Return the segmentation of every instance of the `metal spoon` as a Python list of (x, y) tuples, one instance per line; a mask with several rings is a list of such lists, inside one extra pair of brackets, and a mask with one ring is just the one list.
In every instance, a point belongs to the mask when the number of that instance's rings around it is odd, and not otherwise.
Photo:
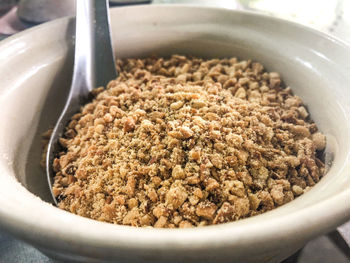
[(57, 206), (57, 201), (55, 196), (52, 191), (53, 181), (55, 174), (53, 170), (52, 165), (55, 155), (59, 150), (58, 139), (62, 136), (64, 129), (72, 115), (78, 112), (81, 106), (87, 102), (88, 96), (91, 90), (100, 86), (105, 86), (111, 80), (116, 78), (117, 74), (115, 66), (114, 55), (112, 47), (109, 27), (108, 0), (76, 0), (76, 23), (75, 46), (75, 57), (72, 83), (66, 104), (55, 126), (50, 140), (48, 146), (46, 161), (46, 167), (47, 177), (51, 193)]

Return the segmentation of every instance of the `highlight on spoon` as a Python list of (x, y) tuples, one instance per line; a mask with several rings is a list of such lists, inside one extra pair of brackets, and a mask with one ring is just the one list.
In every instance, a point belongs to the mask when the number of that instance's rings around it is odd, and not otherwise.
[[(76, 1), (76, 15), (75, 46), (73, 77), (71, 87), (63, 110), (54, 128), (47, 148), (46, 165), (46, 169), (49, 188), (55, 204), (57, 205), (56, 195), (53, 192), (53, 180), (55, 173), (52, 166), (55, 157), (62, 147), (59, 145), (58, 140), (63, 134), (66, 125), (72, 116), (79, 111), (80, 107), (88, 101), (89, 95), (92, 90), (100, 86), (106, 86), (109, 81), (117, 77), (117, 72), (115, 66), (114, 54), (111, 40), (110, 27), (110, 23), (107, 0), (86, 0), (82, 1)], [(104, 64), (103, 67), (95, 66)]]

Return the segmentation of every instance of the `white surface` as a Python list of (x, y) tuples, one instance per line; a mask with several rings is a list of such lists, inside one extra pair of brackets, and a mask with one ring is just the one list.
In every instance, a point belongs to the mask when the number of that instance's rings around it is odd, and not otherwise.
[(314, 119), (322, 131), (328, 135), (328, 149), (334, 153), (334, 162), (328, 174), (309, 192), (291, 203), (262, 215), (232, 223), (195, 229), (140, 229), (97, 222), (62, 211), (39, 199), (20, 184), (17, 180), (44, 198), (45, 177), (36, 166), (40, 146), (35, 143), (39, 133), (49, 127), (60, 109), (57, 105), (64, 101), (65, 91), (60, 92), (69, 81), (68, 73), (71, 57), (68, 53), (71, 48), (72, 37), (69, 28), (73, 25), (69, 19), (58, 20), (17, 35), (0, 43), (0, 69), (2, 81), (0, 88), (0, 122), (4, 124), (0, 132), (0, 226), (15, 236), (24, 240), (57, 257), (71, 257), (86, 263), (88, 258), (134, 262), (171, 262), (197, 260), (203, 262), (220, 262), (228, 260), (238, 262), (277, 262), (286, 257), (317, 235), (329, 231), (349, 219), (350, 174), (350, 90), (347, 86), (350, 82), (350, 48), (342, 43), (326, 36), (290, 23), (254, 14), (248, 14), (219, 9), (150, 6), (145, 7), (120, 8), (112, 10), (112, 21), (115, 44), (118, 56), (141, 56), (154, 53), (161, 55), (176, 53), (187, 53), (203, 56), (235, 56), (257, 60), (265, 64), (268, 70), (280, 72), (284, 80), (307, 104)]
[(276, 0), (257, 0), (253, 1), (249, 0), (240, 0), (244, 7), (258, 12), (262, 12), (270, 15), (299, 23), (338, 37), (350, 43), (350, 0), (331, 0), (333, 1), (325, 0), (282, 0), (284, 1)]
[(348, 0), (342, 0), (342, 5), (339, 11), (338, 12), (337, 18), (331, 29), (330, 33), (349, 43), (350, 43), (350, 1)]
[(242, 9), (242, 5), (236, 0), (153, 0), (152, 3), (155, 4), (185, 4), (203, 6), (207, 6), (224, 8), (229, 9)]
[(346, 223), (341, 226), (337, 228), (338, 231), (341, 235), (349, 247), (350, 247), (350, 222), (348, 222)]

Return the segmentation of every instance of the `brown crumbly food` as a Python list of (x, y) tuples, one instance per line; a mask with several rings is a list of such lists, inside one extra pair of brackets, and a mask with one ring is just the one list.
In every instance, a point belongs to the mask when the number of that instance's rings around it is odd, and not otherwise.
[(286, 203), (301, 195), (321, 179), (324, 173), (324, 164), (318, 158), (326, 143), (324, 135), (317, 130), (300, 98), (292, 95), (290, 88), (283, 88), (279, 73), (266, 72), (261, 64), (248, 61), (239, 61), (235, 58), (210, 60), (174, 55), (170, 59), (156, 58), (118, 60), (117, 65), (120, 76), (109, 83), (106, 90), (100, 88), (95, 91), (95, 99), (73, 116), (60, 143), (64, 149), (53, 162), (55, 174), (53, 190), (61, 208), (82, 216), (111, 223), (138, 226), (181, 228), (229, 222), (263, 213)]

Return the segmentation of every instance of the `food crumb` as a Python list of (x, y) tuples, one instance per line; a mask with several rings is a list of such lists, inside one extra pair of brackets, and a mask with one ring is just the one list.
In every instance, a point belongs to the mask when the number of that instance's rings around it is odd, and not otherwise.
[[(93, 92), (94, 99), (73, 116), (66, 128), (65, 134), (59, 141), (63, 149), (52, 162), (55, 173), (53, 191), (60, 208), (82, 216), (101, 221), (138, 227), (175, 228), (185, 228), (230, 222), (267, 212), (288, 202), (308, 191), (324, 174), (324, 164), (319, 158), (326, 146), (326, 137), (318, 131), (301, 99), (293, 95), (290, 88), (285, 86), (277, 72), (266, 72), (261, 64), (249, 60), (239, 61), (235, 58), (225, 59), (205, 59), (175, 55), (170, 58), (123, 59), (117, 61), (119, 77), (109, 83), (105, 89), (99, 88)], [(44, 137), (46, 144), (50, 136), (49, 131)]]

